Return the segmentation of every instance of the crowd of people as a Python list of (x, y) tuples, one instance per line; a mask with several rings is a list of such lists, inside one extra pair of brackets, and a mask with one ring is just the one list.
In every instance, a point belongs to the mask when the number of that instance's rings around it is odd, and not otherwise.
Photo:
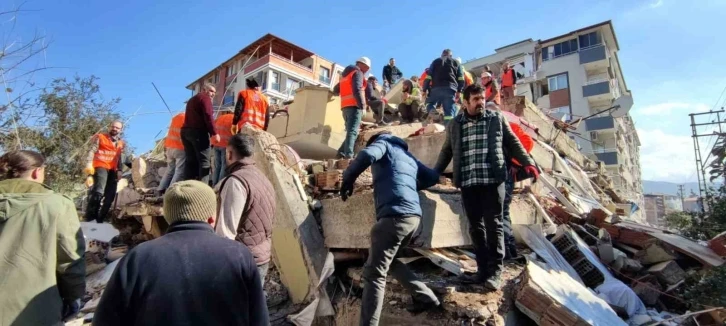
[[(186, 325), (209, 324), (265, 325), (269, 323), (263, 283), (270, 264), (276, 195), (268, 178), (254, 165), (255, 139), (238, 131), (242, 124), (265, 130), (270, 120), (265, 97), (254, 80), (247, 80), (247, 89), (240, 92), (233, 112), (224, 112), (213, 122), (211, 101), (217, 90), (210, 84), (188, 101), (186, 112), (174, 116), (165, 142), (168, 170), (157, 190), (163, 197), (163, 213), (169, 227), (164, 235), (136, 246), (120, 260), (101, 298), (94, 316), (94, 325)], [(422, 212), (417, 191), (436, 185), (453, 160), (453, 183), (460, 191), (479, 268), (476, 274), (462, 276), (461, 282), (479, 283), (491, 290), (500, 289), (503, 260), (517, 257), (508, 214), (514, 180), (537, 179), (540, 173), (529, 154), (533, 141), (515, 124), (510, 124), (489, 89), (494, 81), (485, 71), (480, 83), (469, 82), (458, 60), (452, 59), (448, 49), (430, 65), (421, 90), (415, 77), (403, 82), (402, 119), (417, 120), (417, 108), (424, 100), (429, 110), (440, 104), (445, 111), (446, 137), (435, 167), (428, 168), (409, 153), (406, 141), (383, 131), (370, 138), (343, 173), (340, 195), (344, 202), (352, 195), (356, 178), (370, 166), (372, 172), (377, 221), (371, 231), (371, 243), (363, 274), (364, 285), (360, 325), (377, 325), (380, 319), (387, 274), (391, 273), (412, 295), (409, 311), (416, 314), (441, 305), (435, 294), (396, 258), (401, 248), (409, 244), (420, 225)], [(31, 325), (55, 324), (77, 313), (85, 290), (85, 242), (73, 202), (44, 185), (44, 156), (30, 150), (9, 151), (0, 158), (0, 256), (0, 286), (4, 295), (0, 297), (0, 321), (4, 324)], [(119, 139), (123, 125), (118, 120), (110, 125), (108, 132), (94, 136), (85, 171), (94, 178), (85, 219), (103, 222), (113, 200), (122, 165), (123, 140)], [(336, 90), (340, 95), (347, 136), (339, 150), (339, 157), (354, 158), (353, 148), (363, 113), (370, 101), (365, 88), (376, 81), (364, 78), (372, 63), (364, 56), (346, 68)], [(384, 84), (390, 87), (402, 75), (391, 60), (384, 72)], [(210, 177), (209, 150), (215, 147), (215, 173)]]

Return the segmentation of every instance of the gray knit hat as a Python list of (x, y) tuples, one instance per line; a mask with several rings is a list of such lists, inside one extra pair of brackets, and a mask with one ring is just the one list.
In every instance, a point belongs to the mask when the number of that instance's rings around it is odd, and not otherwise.
[(207, 222), (210, 217), (215, 217), (216, 213), (216, 197), (212, 188), (202, 182), (194, 180), (189, 180), (178, 182), (168, 188), (164, 197), (163, 207), (164, 217), (169, 224), (179, 221), (196, 221)]

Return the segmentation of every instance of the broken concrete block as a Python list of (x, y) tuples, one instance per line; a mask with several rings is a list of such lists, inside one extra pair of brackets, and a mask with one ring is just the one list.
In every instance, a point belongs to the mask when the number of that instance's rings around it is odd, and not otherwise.
[(649, 275), (637, 280), (633, 286), (633, 290), (643, 302), (645, 304), (649, 306), (654, 306), (658, 299), (662, 290), (660, 285), (654, 276)]
[(659, 263), (650, 267), (647, 271), (657, 277), (660, 282), (666, 285), (673, 285), (678, 283), (684, 279), (686, 275), (683, 269), (682, 270), (675, 261), (668, 261)]
[(664, 248), (662, 245), (655, 243), (649, 245), (635, 254), (634, 258), (638, 259), (642, 264), (646, 265), (650, 265), (676, 259), (675, 253), (671, 250)]
[[(394, 136), (404, 139), (424, 126), (422, 123), (410, 123), (412, 124), (395, 125), (378, 127), (362, 131), (359, 135), (356, 141), (355, 146), (355, 151), (356, 153), (363, 149), (368, 140), (374, 135), (382, 131), (388, 131)], [(439, 150), (443, 142), (438, 144)]]
[(602, 225), (608, 217), (610, 217), (608, 213), (604, 210), (599, 208), (594, 208), (596, 209), (591, 210), (588, 216), (588, 223), (594, 225), (598, 227), (601, 227)]
[[(440, 133), (437, 133), (417, 136), (404, 139), (408, 145), (408, 151), (415, 157), (425, 165), (430, 168), (434, 168), (437, 161), (446, 137), (445, 131)], [(448, 173), (452, 173), (453, 162), (449, 164), (444, 172)]]

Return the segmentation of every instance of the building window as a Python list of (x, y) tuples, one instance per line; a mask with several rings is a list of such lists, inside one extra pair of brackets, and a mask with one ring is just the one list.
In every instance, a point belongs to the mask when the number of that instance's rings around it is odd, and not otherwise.
[(542, 61), (546, 61), (552, 59), (569, 54), (573, 53), (578, 51), (578, 44), (577, 39), (572, 39), (550, 46), (546, 47), (542, 49)]
[(227, 66), (227, 68), (226, 77), (230, 77), (236, 74), (236, 63), (234, 62)]
[(296, 80), (289, 78), (288, 77), (286, 84), (286, 91), (295, 90), (300, 87), (300, 82)]
[(216, 84), (214, 83), (214, 79), (213, 77), (209, 77), (206, 81), (206, 83), (211, 84)]
[(272, 81), (271, 79), (272, 84), (271, 87), (273, 90), (280, 91), (280, 74), (277, 72), (273, 72), (272, 75)]
[(561, 74), (559, 75), (553, 76), (548, 78), (548, 88), (549, 92), (552, 92), (557, 90), (564, 89), (568, 88), (568, 85), (567, 74)]
[(319, 79), (319, 81), (326, 84), (330, 84), (330, 71), (328, 68), (320, 66)]
[(598, 31), (594, 31), (594, 32), (579, 36), (579, 43), (580, 49), (582, 49), (598, 45), (602, 43), (602, 40), (599, 32)]
[(216, 84), (218, 83), (220, 78), (220, 74), (219, 71), (216, 71), (213, 76), (212, 79), (212, 84)]

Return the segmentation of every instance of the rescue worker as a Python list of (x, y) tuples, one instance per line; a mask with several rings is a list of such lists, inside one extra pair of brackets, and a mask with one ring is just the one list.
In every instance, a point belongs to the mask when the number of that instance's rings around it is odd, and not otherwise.
[[(462, 68), (457, 61), (452, 58), (452, 51), (446, 48), (442, 53), (441, 57), (434, 60), (429, 68), (428, 75), (424, 82), (424, 92), (428, 95), (426, 101), (428, 115), (435, 109), (437, 102), (443, 106), (444, 114), (444, 125), (448, 124), (453, 118), (456, 113), (456, 108), (455, 101), (458, 97), (465, 84), (465, 80)], [(435, 86), (432, 86), (432, 81)]]
[(246, 80), (246, 89), (239, 92), (237, 98), (237, 102), (235, 106), (231, 129), (231, 134), (237, 134), (239, 130), (243, 125), (247, 124), (257, 129), (266, 131), (268, 127), (270, 118), (269, 102), (266, 96), (261, 93), (259, 83), (254, 79), (251, 78)]
[(220, 136), (216, 132), (213, 122), (213, 109), (212, 100), (216, 93), (216, 88), (211, 84), (205, 83), (201, 92), (190, 98), (186, 105), (185, 118), (181, 131), (182, 143), (184, 147), (186, 158), (184, 176), (185, 180), (199, 180), (205, 183), (209, 184), (210, 160), (210, 141), (219, 141)]
[(342, 79), (334, 88), (334, 93), (339, 94), (341, 103), (341, 109), (345, 123), (346, 135), (345, 139), (338, 150), (336, 158), (352, 158), (354, 153), (354, 145), (357, 138), (364, 111), (367, 106), (365, 91), (367, 86), (367, 82), (364, 76), (369, 70), (371, 65), (370, 59), (364, 56), (358, 59), (354, 65), (350, 65), (345, 68), (342, 74)]
[(7, 152), (0, 157), (0, 258), (0, 325), (63, 325), (62, 319), (77, 315), (81, 305), (80, 300), (86, 293), (85, 242), (74, 203), (71, 199), (55, 192), (43, 184), (46, 159), (38, 152), (22, 150)]
[(181, 140), (181, 129), (183, 125), (185, 117), (185, 113), (183, 112), (176, 115), (172, 118), (170, 126), (164, 141), (165, 151), (167, 166), (166, 174), (162, 179), (157, 189), (158, 194), (162, 195), (168, 187), (178, 181), (183, 180), (186, 157), (183, 144)]
[(420, 112), (421, 97), (421, 93), (417, 83), (412, 80), (404, 80), (402, 88), (402, 102), (398, 106), (398, 110), (401, 116), (402, 123), (411, 123), (422, 118), (422, 112)]
[(263, 284), (268, 271), (271, 258), (271, 237), (276, 205), (276, 196), (273, 186), (264, 174), (256, 167), (253, 157), (255, 146), (252, 136), (245, 134), (235, 134), (228, 141), (225, 160), (228, 165), (229, 174), (218, 183), (215, 189), (217, 196), (217, 221), (214, 227), (216, 233), (221, 236), (244, 244), (252, 253)]
[(117, 182), (121, 178), (122, 160), (122, 153), (125, 145), (124, 141), (119, 138), (124, 124), (120, 121), (114, 121), (109, 127), (108, 133), (101, 133), (94, 135), (91, 141), (91, 148), (88, 153), (87, 158), (87, 163), (84, 169), (85, 174), (93, 176), (93, 184), (89, 190), (88, 195), (88, 200), (85, 218), (87, 222), (94, 220), (98, 223), (102, 223), (106, 217), (116, 196)]
[(215, 185), (226, 175), (225, 168), (226, 170), (226, 149), (229, 139), (232, 135), (233, 127), (232, 129), (234, 116), (232, 109), (226, 109), (219, 113), (221, 114), (215, 119), (215, 128), (220, 137), (220, 141), (212, 141), (212, 145), (214, 150), (213, 154), (214, 158), (212, 176), (212, 184)]
[(508, 62), (503, 65), (502, 75), (501, 76), (502, 83), (501, 87), (502, 91), (502, 98), (506, 99), (514, 96), (515, 87), (516, 83), (516, 73)]
[(500, 98), (499, 86), (496, 79), (492, 78), (491, 74), (487, 72), (483, 72), (481, 76), (481, 82), (482, 86), (485, 90), (485, 98), (486, 102), (493, 102), (498, 105), (501, 103)]
[[(422, 90), (424, 87), (424, 83), (428, 75), (428, 68), (426, 68), (421, 75), (418, 80), (419, 85)], [(430, 86), (433, 87), (433, 84), (432, 81)]]
[(453, 159), (453, 181), (455, 186), (461, 189), (462, 203), (469, 222), (469, 230), (474, 247), (478, 269), (476, 276), (462, 275), (463, 282), (482, 283), (490, 290), (498, 290), (502, 287), (501, 276), (505, 252), (503, 222), (503, 207), (507, 169), (504, 153), (522, 163), (524, 172), (536, 179), (538, 174), (533, 161), (513, 132), (507, 121), (500, 112), (484, 108), (484, 89), (475, 84), (467, 87), (464, 92), (464, 103), (465, 107), (447, 127), (445, 141), (435, 167), (436, 172), (442, 173)]
[[(509, 157), (505, 151), (505, 156), (508, 166), (505, 183), (505, 196), (503, 204), (503, 226), (505, 242), (505, 253), (504, 260), (516, 259), (518, 256), (514, 238), (510, 212), (510, 206), (512, 199), (515, 182), (523, 181), (533, 176), (526, 173), (522, 168), (522, 164), (514, 158)], [(512, 113), (500, 110), (500, 108), (495, 102), (488, 102), (485, 107), (487, 109), (501, 112), (507, 119), (514, 134), (520, 142), (528, 155), (534, 147), (534, 140), (522, 129), (518, 123), (513, 121), (517, 118)]]
[(390, 58), (388, 65), (384, 66), (382, 74), (384, 91), (386, 93), (396, 84), (399, 79), (403, 78), (403, 74), (395, 64), (395, 58)]
[(372, 136), (367, 142), (366, 146), (344, 172), (340, 193), (343, 201), (352, 195), (355, 181), (369, 166), (372, 170), (377, 221), (371, 231), (371, 244), (368, 257), (363, 270), (363, 289), (360, 325), (378, 325), (384, 297), (387, 273), (389, 272), (412, 296), (412, 303), (406, 309), (414, 314), (440, 305), (439, 301), (432, 291), (409, 270), (406, 265), (396, 259), (399, 250), (409, 244), (421, 221), (422, 213), (418, 192), (438, 183), (439, 175), (436, 171), (428, 168), (408, 152), (408, 146), (405, 141), (392, 135), (386, 130)]

